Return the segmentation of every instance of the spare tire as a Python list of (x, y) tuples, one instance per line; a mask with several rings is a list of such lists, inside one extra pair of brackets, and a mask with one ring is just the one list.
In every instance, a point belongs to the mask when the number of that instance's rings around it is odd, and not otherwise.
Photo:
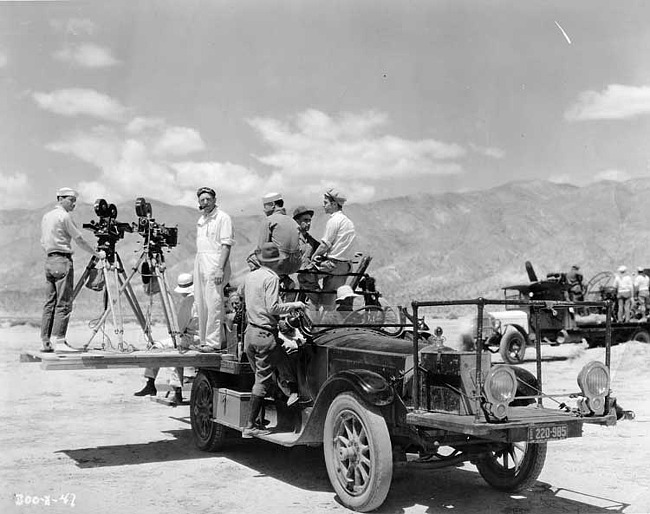
[(526, 346), (526, 340), (523, 334), (513, 327), (509, 327), (504, 335), (501, 339), (499, 352), (504, 362), (511, 364), (517, 364), (523, 362)]

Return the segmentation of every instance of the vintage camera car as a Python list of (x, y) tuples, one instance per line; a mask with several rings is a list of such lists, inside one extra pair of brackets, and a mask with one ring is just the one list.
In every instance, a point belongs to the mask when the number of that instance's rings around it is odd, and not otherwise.
[[(537, 376), (524, 369), (506, 364), (493, 365), (483, 344), (482, 323), (478, 326), (474, 351), (460, 351), (444, 346), (441, 332), (422, 335), (420, 317), (426, 309), (446, 305), (475, 305), (482, 320), (485, 306), (503, 301), (479, 299), (455, 302), (413, 302), (409, 330), (384, 332), (379, 324), (315, 326), (302, 316), (298, 329), (304, 342), (294, 354), (301, 401), (289, 408), (282, 397), (267, 399), (260, 423), (270, 430), (259, 438), (288, 447), (299, 445), (322, 446), (329, 479), (341, 502), (350, 509), (365, 512), (378, 508), (388, 495), (395, 465), (437, 467), (451, 466), (468, 461), (474, 464), (486, 482), (500, 491), (518, 491), (531, 485), (542, 471), (549, 441), (582, 436), (583, 424), (615, 425), (617, 405), (610, 392), (609, 343), (605, 349), (605, 362), (591, 362), (576, 372), (577, 390), (554, 395), (552, 385), (543, 382), (541, 360), (537, 364)], [(247, 362), (225, 359), (216, 367), (199, 367), (191, 395), (191, 424), (196, 447), (206, 451), (227, 451), (229, 437), (237, 437), (246, 423), (253, 375)]]

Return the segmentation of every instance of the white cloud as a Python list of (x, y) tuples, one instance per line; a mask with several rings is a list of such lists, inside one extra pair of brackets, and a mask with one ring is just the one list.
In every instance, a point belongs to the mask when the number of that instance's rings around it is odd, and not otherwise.
[(470, 148), (475, 152), (488, 157), (496, 159), (503, 159), (505, 156), (505, 151), (499, 148), (495, 147), (485, 147), (477, 145), (470, 143)]
[(198, 151), (203, 150), (205, 145), (199, 133), (194, 129), (183, 127), (168, 127), (161, 136), (155, 145), (153, 153), (160, 156), (181, 156)]
[(62, 115), (71, 117), (73, 116), (84, 115), (111, 121), (119, 121), (124, 117), (126, 108), (117, 101), (106, 95), (91, 89), (73, 88), (56, 90), (50, 93), (45, 93), (37, 92), (32, 95), (35, 101), (42, 109)]
[(5, 52), (1, 50), (0, 51), (0, 68), (3, 68), (7, 66), (8, 62), (8, 58)]
[(593, 178), (593, 181), (596, 182), (605, 180), (612, 181), (623, 182), (628, 180), (632, 177), (626, 172), (621, 170), (615, 169), (608, 169), (597, 173)]
[[(456, 160), (465, 156), (466, 152), (460, 145), (441, 142), (433, 139), (411, 140), (392, 135), (383, 135), (378, 132), (389, 122), (386, 115), (373, 111), (359, 114), (347, 112), (335, 118), (313, 109), (301, 113), (286, 122), (268, 118), (254, 118), (248, 122), (271, 148), (271, 153), (256, 157), (259, 161), (275, 169), (277, 174), (282, 176), (285, 188), (304, 189), (323, 182), (339, 185), (348, 189), (371, 180), (375, 182), (390, 182), (396, 179), (407, 180), (418, 176), (448, 175), (462, 172), (462, 167)], [(369, 188), (363, 188), (363, 197), (371, 195)]]
[(650, 87), (637, 87), (612, 84), (600, 93), (593, 91), (587, 91), (580, 93), (577, 101), (565, 113), (565, 119), (569, 121), (600, 120), (612, 120), (625, 119), (650, 114)]
[(19, 173), (7, 174), (0, 172), (0, 195), (3, 199), (2, 208), (7, 209), (21, 207), (25, 207), (25, 200), (29, 192), (29, 185), (27, 177), (24, 173)]
[(86, 43), (74, 46), (69, 45), (58, 51), (53, 55), (56, 59), (73, 64), (77, 66), (89, 68), (102, 68), (114, 66), (120, 63), (112, 54), (111, 50), (91, 43)]
[(89, 19), (79, 18), (71, 18), (69, 19), (55, 19), (50, 21), (50, 25), (55, 31), (64, 33), (64, 34), (76, 36), (85, 35), (92, 35), (96, 32), (97, 28), (96, 24)]

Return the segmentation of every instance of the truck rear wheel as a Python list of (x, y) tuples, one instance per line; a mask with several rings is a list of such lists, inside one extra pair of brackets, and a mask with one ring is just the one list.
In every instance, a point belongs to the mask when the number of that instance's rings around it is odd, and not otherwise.
[(393, 469), (391, 440), (385, 420), (375, 408), (365, 406), (355, 394), (346, 392), (337, 396), (329, 407), (325, 422), (323, 438), (324, 457), (330, 481), (341, 501), (348, 508), (362, 512), (367, 512), (377, 508), (383, 503), (390, 489)]
[(504, 362), (511, 364), (515, 364), (523, 362), (526, 346), (526, 341), (523, 335), (516, 329), (511, 327), (509, 328), (501, 339), (499, 352)]
[(505, 444), (497, 450), (492, 450), (481, 460), (476, 463), (479, 472), (487, 483), (496, 489), (508, 492), (516, 492), (528, 488), (536, 481), (542, 470), (545, 461), (547, 450), (547, 443), (535, 443), (517, 442)]
[(214, 388), (217, 387), (217, 380), (214, 373), (207, 371), (199, 371), (194, 379), (190, 399), (190, 411), (191, 425), (195, 446), (202, 451), (212, 452), (217, 451), (223, 446), (226, 435), (227, 428), (213, 421), (214, 416), (213, 407), (213, 402)]

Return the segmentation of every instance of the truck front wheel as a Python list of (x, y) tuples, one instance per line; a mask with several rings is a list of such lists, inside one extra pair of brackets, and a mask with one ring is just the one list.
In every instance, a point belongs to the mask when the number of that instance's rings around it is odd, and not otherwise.
[(500, 342), (500, 347), (499, 352), (505, 363), (512, 364), (517, 364), (523, 362), (526, 346), (526, 341), (524, 337), (517, 329), (510, 327), (503, 336)]
[(190, 411), (191, 425), (195, 446), (201, 450), (211, 452), (217, 451), (223, 446), (226, 435), (226, 427), (213, 421), (214, 416), (213, 409), (213, 402), (214, 388), (217, 387), (217, 381), (214, 373), (207, 371), (199, 371), (194, 379), (190, 399)]
[(547, 451), (547, 443), (535, 443), (517, 442), (505, 444), (496, 450), (492, 450), (485, 455), (483, 459), (477, 462), (478, 471), (487, 483), (496, 489), (508, 492), (516, 492), (530, 487), (537, 479), (543, 468)]
[(323, 438), (324, 454), (327, 471), (331, 482), (342, 503), (350, 509), (362, 512), (368, 512), (380, 506), (384, 501), (391, 486), (393, 466), (391, 440), (385, 420), (375, 408), (364, 405), (357, 395), (347, 392), (337, 396), (329, 407), (325, 422)]

